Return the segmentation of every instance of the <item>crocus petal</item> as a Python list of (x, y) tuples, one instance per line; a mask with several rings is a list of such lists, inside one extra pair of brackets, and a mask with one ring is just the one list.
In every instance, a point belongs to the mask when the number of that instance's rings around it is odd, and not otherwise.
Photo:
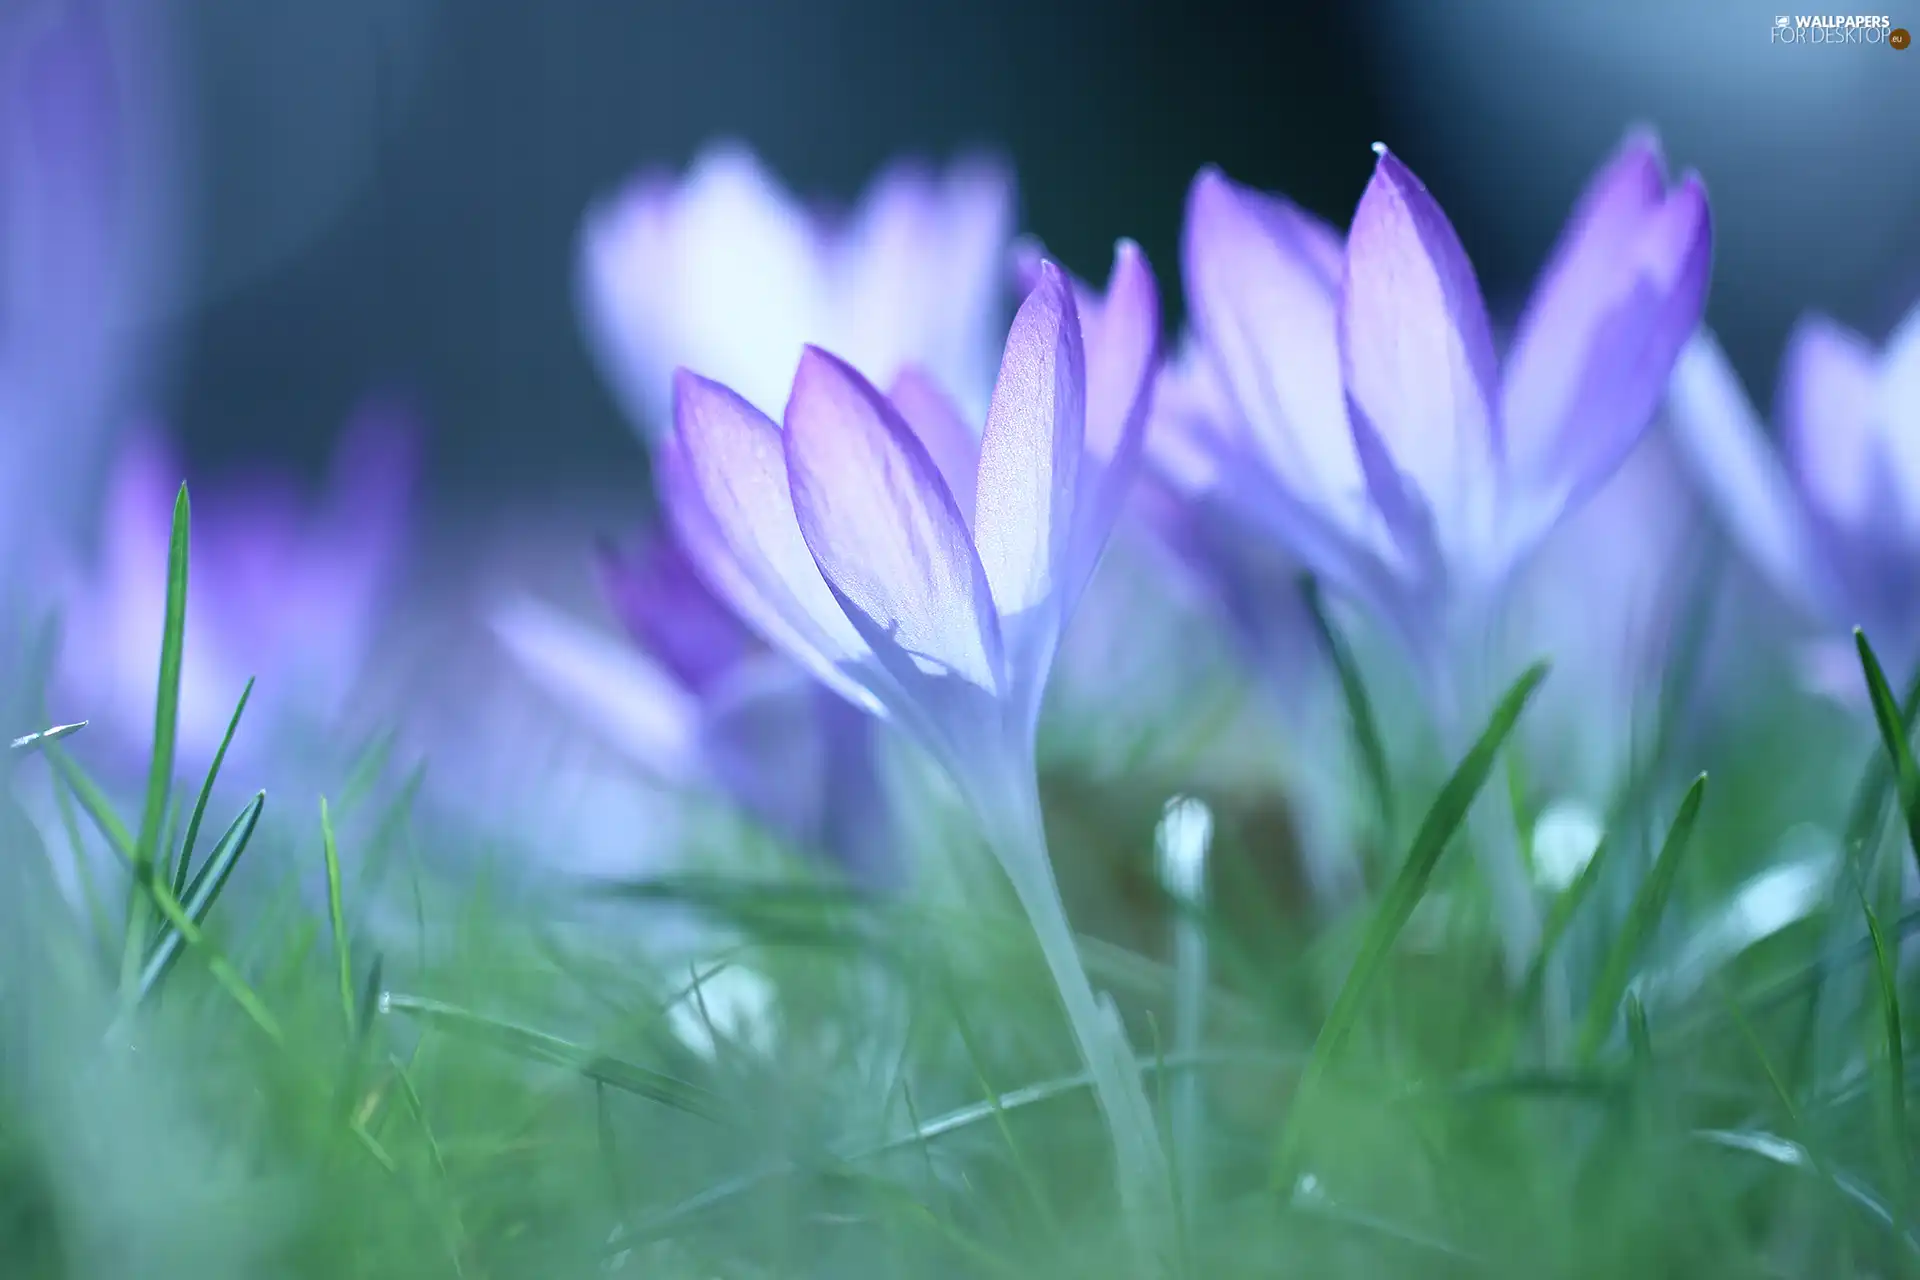
[(734, 388), (765, 413), (777, 412), (826, 288), (812, 220), (749, 151), (729, 142), (703, 152), (678, 187), (666, 175), (648, 174), (588, 214), (581, 237), (580, 283), (582, 309), (594, 351), (632, 419), (656, 438), (669, 427), (667, 398), (675, 365), (690, 364)]
[(1358, 458), (1345, 430), (1345, 410), (1336, 337), (1336, 299), (1341, 269), (1341, 241), (1335, 232), (1284, 200), (1239, 187), (1211, 167), (1198, 174), (1188, 197), (1182, 261), (1189, 303), (1223, 383), (1270, 467), (1301, 493), (1314, 495), (1352, 526), (1364, 523), (1365, 489)]
[(683, 371), (675, 379), (675, 428), (656, 460), (664, 501), (681, 544), (706, 581), (773, 645), (784, 650), (830, 687), (872, 712), (883, 714), (880, 702), (853, 672), (871, 664), (873, 652), (847, 618), (820, 573), (796, 520), (780, 427), (726, 387)]
[(1723, 351), (1704, 330), (1689, 342), (1678, 361), (1670, 390), (1671, 428), (1681, 456), (1733, 538), (1780, 593), (1803, 608), (1821, 611), (1832, 602), (1800, 497), (1767, 444), (1765, 432)]
[(693, 776), (699, 707), (695, 700), (669, 673), (639, 651), (531, 599), (515, 598), (495, 607), (490, 622), (495, 635), (534, 681), (593, 726), (632, 760), (660, 780), (679, 783)]
[(895, 381), (889, 398), (930, 455), (963, 517), (971, 524), (980, 449), (979, 440), (945, 391), (928, 373), (916, 366), (908, 366)]
[(1707, 291), (1711, 237), (1705, 191), (1690, 173), (1669, 196), (1658, 142), (1649, 134), (1636, 132), (1589, 186), (1571, 217), (1518, 326), (1506, 373), (1501, 419), (1515, 475), (1559, 498), (1584, 496), (1611, 474), (1652, 419), (1681, 346), (1698, 326)]
[(598, 548), (597, 559), (603, 594), (631, 638), (690, 690), (704, 693), (752, 651), (753, 640), (734, 612), (711, 591), (674, 539), (661, 535), (630, 555), (606, 544)]
[[(1915, 305), (1890, 334), (1883, 354), (1881, 411), (1883, 419), (1902, 443), (1920, 449), (1920, 398), (1920, 305)], [(1920, 482), (1920, 466), (1915, 466), (1915, 480)]]
[(1085, 353), (1070, 281), (1055, 265), (1044, 266), (1040, 283), (1023, 303), (1010, 330), (983, 437), (976, 494), (975, 537), (993, 601), (1001, 615), (1009, 618), (1056, 603), (1071, 543), (1073, 512), (1085, 437)]
[(879, 175), (863, 198), (836, 254), (836, 317), (841, 324), (806, 335), (878, 381), (891, 382), (908, 364), (922, 365), (949, 394), (957, 396), (969, 420), (979, 422), (993, 373), (997, 334), (1005, 319), (1005, 249), (1013, 219), (1013, 181), (1004, 165), (983, 157), (964, 159), (940, 175), (914, 164), (898, 164)]
[(879, 660), (903, 686), (916, 690), (953, 676), (993, 696), (999, 693), (1004, 659), (992, 599), (964, 523), (929, 454), (892, 405), (851, 366), (811, 346), (803, 356), (788, 405), (785, 438), (794, 514), (819, 571)]
[(1821, 316), (1807, 316), (1796, 326), (1783, 357), (1778, 407), (1783, 455), (1813, 508), (1840, 529), (1864, 531), (1870, 519), (1890, 513), (1873, 510), (1875, 498), (1886, 492), (1882, 486), (1889, 460), (1883, 453), (1876, 420), (1879, 391), (1879, 357), (1865, 338)]
[(1136, 244), (1123, 240), (1117, 247), (1106, 291), (1095, 307), (1080, 307), (1086, 362), (1086, 419), (1085, 450), (1074, 517), (1073, 575), (1064, 604), (1068, 609), (1092, 574), (1139, 467), (1144, 448), (1158, 362), (1160, 301), (1154, 275)]
[[(1493, 533), (1502, 450), (1493, 411), (1496, 368), (1489, 322), (1472, 267), (1449, 221), (1418, 179), (1382, 146), (1379, 158), (1350, 230), (1340, 312), (1340, 347), (1357, 447), (1364, 447), (1364, 434), (1375, 432), (1386, 457), (1432, 514), (1450, 561), (1471, 564), (1485, 559)], [(1370, 469), (1369, 488), (1388, 517), (1405, 498), (1391, 478)]]

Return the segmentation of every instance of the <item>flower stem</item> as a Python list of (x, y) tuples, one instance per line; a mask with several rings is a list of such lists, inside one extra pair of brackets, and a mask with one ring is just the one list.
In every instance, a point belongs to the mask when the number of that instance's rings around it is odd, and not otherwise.
[(1080, 957), (1052, 871), (1035, 776), (1028, 770), (1023, 781), (1007, 789), (996, 812), (982, 812), (995, 852), (1037, 936), (1045, 960), (1057, 988), (1075, 1041), (1083, 1058), (1114, 1147), (1118, 1188), (1125, 1217), (1145, 1257), (1164, 1268), (1172, 1238), (1168, 1170), (1155, 1119), (1132, 1049), (1110, 997), (1096, 995)]

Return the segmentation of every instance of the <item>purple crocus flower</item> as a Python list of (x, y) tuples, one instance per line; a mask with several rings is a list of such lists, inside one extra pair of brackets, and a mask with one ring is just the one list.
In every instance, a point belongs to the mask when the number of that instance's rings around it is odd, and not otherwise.
[[(188, 598), (178, 724), (178, 752), (183, 770), (203, 769), (210, 763), (248, 677), (258, 680), (236, 751), (302, 728), (331, 727), (347, 707), (381, 618), (405, 524), (414, 464), (414, 428), (409, 415), (389, 402), (375, 401), (356, 414), (335, 454), (330, 481), (319, 504), (308, 504), (284, 476), (260, 475), (193, 487)], [(172, 511), (182, 469), (158, 432), (146, 432), (129, 441), (114, 471), (96, 563), (68, 572), (59, 678), (63, 705), (76, 709), (128, 762), (142, 757), (151, 739)]]
[(655, 782), (675, 788), (705, 788), (732, 799), (771, 830), (802, 848), (824, 850), (861, 883), (884, 886), (904, 869), (895, 852), (881, 777), (875, 723), (766, 648), (705, 585), (671, 537), (656, 536), (635, 552), (602, 546), (598, 560), (605, 594), (627, 635), (614, 637), (545, 605), (520, 597), (495, 611), (493, 628), (523, 669)]
[(1077, 954), (1047, 857), (1034, 764), (1039, 707), (1062, 632), (1104, 546), (1139, 452), (1158, 347), (1158, 299), (1152, 275), (1136, 248), (1121, 245), (1104, 301), (1084, 327), (1071, 280), (1049, 263), (1014, 320), (977, 451), (964, 421), (924, 375), (909, 374), (890, 399), (845, 361), (814, 346), (803, 354), (781, 426), (728, 387), (686, 371), (675, 376), (674, 431), (659, 451), (665, 503), (683, 545), (709, 583), (757, 630), (857, 707), (900, 725), (937, 758), (974, 810), (1039, 936), (1116, 1144), (1121, 1191), (1135, 1223), (1160, 1222), (1165, 1170), (1150, 1109), (1111, 1006), (1096, 999)]
[(1896, 328), (1883, 349), (1823, 316), (1809, 316), (1796, 327), (1784, 357), (1775, 410), (1781, 433), (1778, 453), (1769, 447), (1763, 426), (1716, 341), (1703, 332), (1686, 348), (1673, 379), (1671, 404), (1676, 438), (1695, 476), (1739, 548), (1782, 596), (1825, 633), (1807, 652), (1807, 675), (1817, 688), (1858, 702), (1865, 694), (1847, 630), (1862, 626), (1895, 676), (1904, 677), (1920, 659), (1920, 310), (1917, 306)]
[[(1635, 133), (1588, 187), (1537, 286), (1502, 365), (1472, 266), (1444, 213), (1416, 177), (1384, 146), (1346, 237), (1281, 199), (1237, 187), (1214, 169), (1199, 174), (1189, 199), (1185, 246), (1186, 285), (1199, 336), (1238, 413), (1238, 426), (1216, 438), (1236, 506), (1278, 536), (1323, 581), (1361, 602), (1402, 639), (1420, 671), (1445, 733), (1458, 747), (1502, 678), (1490, 633), (1512, 575), (1557, 523), (1608, 479), (1647, 428), (1679, 349), (1699, 324), (1709, 272), (1710, 236), (1705, 190), (1691, 174), (1671, 190), (1653, 138)], [(1517, 857), (1485, 851), (1513, 968), (1525, 965), (1537, 934), (1537, 912)], [(1482, 846), (1509, 843), (1483, 818)]]
[(156, 326), (168, 304), (178, 227), (168, 146), (172, 104), (164, 82), (164, 48), (144, 6), (99, 0), (11, 5), (0, 19), (0, 557), (11, 586), (20, 586), (19, 574), (83, 531), (109, 444), (153, 370)]
[(668, 429), (672, 370), (681, 366), (700, 368), (735, 389), (763, 412), (778, 414), (805, 342), (821, 343), (884, 384), (910, 363), (925, 368), (976, 421), (991, 387), (1002, 306), (1013, 197), (1012, 179), (999, 165), (970, 159), (939, 173), (908, 163), (884, 171), (844, 218), (805, 209), (743, 146), (722, 143), (701, 154), (683, 180), (649, 173), (589, 214), (581, 240), (581, 306), (596, 355), (633, 423), (655, 439)]

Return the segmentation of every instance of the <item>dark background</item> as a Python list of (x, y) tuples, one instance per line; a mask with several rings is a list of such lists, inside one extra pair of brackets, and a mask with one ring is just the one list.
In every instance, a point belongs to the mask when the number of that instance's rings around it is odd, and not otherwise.
[(745, 139), (801, 194), (847, 200), (889, 156), (991, 147), (1013, 160), (1021, 183), (1022, 224), (1079, 271), (1100, 273), (1118, 235), (1141, 241), (1178, 317), (1178, 226), (1187, 183), (1206, 161), (1344, 222), (1384, 138), (1422, 174), (1457, 222), (1496, 310), (1516, 305), (1582, 181), (1633, 120), (1658, 124), (1677, 163), (1700, 165), (1714, 194), (1721, 247), (1711, 319), (1765, 401), (1780, 340), (1797, 310), (1816, 304), (1880, 335), (1919, 281), (1907, 243), (1920, 225), (1909, 142), (1920, 122), (1920, 53), (1768, 48), (1771, 13), (1753, 5), (1390, 0), (1359, 4), (1155, 0), (177, 0), (197, 142), (197, 297), (183, 317), (168, 409), (197, 463), (261, 457), (313, 472), (352, 402), (375, 386), (410, 389), (431, 419), (435, 497), (461, 505), (543, 499), (594, 479), (639, 485), (641, 455), (589, 362), (573, 314), (573, 239), (584, 208), (643, 165), (678, 164), (719, 134)]

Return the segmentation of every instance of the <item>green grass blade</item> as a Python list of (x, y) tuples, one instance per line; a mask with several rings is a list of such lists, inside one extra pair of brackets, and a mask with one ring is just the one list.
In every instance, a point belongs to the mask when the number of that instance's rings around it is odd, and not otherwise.
[(520, 1056), (573, 1070), (584, 1077), (711, 1121), (725, 1122), (724, 1108), (710, 1091), (668, 1075), (589, 1049), (554, 1035), (492, 1018), (434, 999), (387, 992), (380, 997), (381, 1012), (404, 1014), (449, 1033), (490, 1042)]
[(1880, 664), (1864, 632), (1856, 627), (1854, 637), (1878, 727), (1894, 776), (1896, 792), (1906, 824), (1911, 852), (1920, 861), (1920, 765), (1916, 765), (1901, 707), (1895, 700)]
[(342, 898), (342, 880), (336, 840), (327, 800), (323, 795), (320, 800), (320, 819), (328, 892), (329, 918), (337, 963), (339, 991), (346, 1028), (351, 1032), (358, 1022), (353, 984), (351, 951)]
[(190, 817), (176, 867), (173, 884), (175, 895), (184, 899), (194, 851), (204, 815), (225, 759), (253, 690), (255, 681), (251, 676), (244, 687), (200, 790)]
[(277, 1021), (232, 965), (207, 940), (198, 925), (165, 886), (149, 881), (146, 886), (149, 896), (163, 919), (187, 946), (200, 951), (210, 974), (265, 1035), (277, 1044), (284, 1043), (284, 1035)]
[(1289, 1194), (1294, 1182), (1303, 1117), (1311, 1114), (1313, 1097), (1356, 1023), (1402, 931), (1421, 900), (1437, 864), (1463, 822), (1529, 700), (1547, 674), (1547, 663), (1537, 663), (1526, 671), (1501, 700), (1482, 735), (1445, 784), (1425, 816), (1401, 868), (1370, 923), (1357, 956), (1317, 1036), (1282, 1127), (1272, 1168), (1271, 1187), (1276, 1193)]
[[(244, 808), (217, 843), (183, 898), (174, 895), (182, 903), (186, 917), (196, 926), (204, 922), (251, 839), (264, 807), (265, 793), (261, 792)], [(163, 978), (187, 942), (177, 928), (166, 927), (160, 935), (142, 972), (139, 992), (141, 999), (147, 998)]]
[(130, 868), (135, 867), (136, 849), (135, 839), (115, 812), (106, 794), (69, 754), (57, 746), (49, 744), (46, 751), (49, 760), (85, 813), (106, 840), (114, 853)]
[(74, 809), (74, 793), (63, 777), (52, 789), (58, 819), (69, 846), (76, 883), (93, 931), (93, 944), (106, 972), (111, 972), (111, 966), (118, 960), (109, 949), (114, 940), (114, 929), (99, 893), (91, 865), (92, 860), (87, 850)]
[(1893, 1191), (1892, 1198), (1903, 1234), (1908, 1228), (1912, 1167), (1906, 1097), (1906, 1074), (1896, 961), (1878, 919), (1863, 893), (1860, 902), (1874, 953), (1882, 1025), (1888, 1058), (1888, 1081), (1885, 1152)]
[(1576, 1052), (1578, 1061), (1590, 1064), (1611, 1028), (1637, 961), (1663, 915), (1682, 861), (1687, 850), (1705, 794), (1706, 775), (1700, 775), (1688, 789), (1650, 873), (1638, 889), (1621, 933), (1609, 952), (1593, 992)]
[(172, 784), (176, 747), (187, 590), (190, 503), (184, 482), (175, 498), (169, 547), (167, 584), (153, 738), (143, 810), (134, 849), (133, 863), (135, 890), (129, 908), (121, 974), (122, 998), (130, 1003), (137, 998), (142, 961), (147, 952), (151, 918), (144, 889), (154, 877), (158, 848)]
[(1374, 796), (1385, 830), (1391, 833), (1396, 816), (1390, 769), (1375, 713), (1352, 653), (1327, 613), (1317, 581), (1309, 575), (1301, 579), (1300, 591), (1319, 640), (1335, 669), (1363, 770)]

